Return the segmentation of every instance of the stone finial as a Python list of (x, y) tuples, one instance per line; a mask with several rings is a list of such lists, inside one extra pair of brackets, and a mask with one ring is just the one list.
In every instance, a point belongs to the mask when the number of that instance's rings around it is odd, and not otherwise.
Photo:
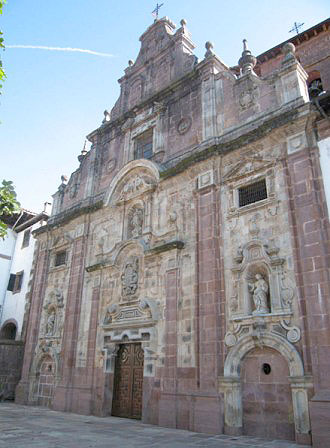
[(65, 175), (61, 175), (61, 183), (63, 184), (67, 183), (68, 179), (69, 178)]
[(110, 114), (108, 110), (105, 110), (104, 113), (104, 118), (102, 122), (103, 123), (110, 121)]
[(245, 38), (243, 41), (243, 50), (242, 55), (238, 62), (238, 63), (241, 68), (243, 76), (244, 75), (253, 72), (253, 68), (254, 68), (257, 62), (257, 61), (256, 57), (252, 55), (251, 51), (248, 48), (247, 40)]
[(181, 26), (184, 27), (187, 25), (187, 21), (184, 19), (183, 18), (180, 22)]
[(130, 59), (128, 62), (129, 67), (132, 67), (134, 65), (134, 61)]
[(82, 155), (86, 155), (87, 154), (86, 145), (86, 140), (85, 140), (83, 148), (81, 152)]
[(284, 54), (284, 58), (283, 59), (282, 64), (285, 64), (292, 61), (296, 61), (297, 60), (295, 54), (295, 47), (293, 43), (289, 42), (288, 42), (284, 44), (282, 48), (282, 53)]
[(214, 46), (212, 42), (208, 41), (205, 44), (205, 46), (206, 50), (207, 50), (205, 54), (205, 58), (206, 58), (210, 57), (214, 55), (214, 51), (213, 50)]
[(78, 157), (78, 161), (81, 162), (82, 162), (82, 161), (85, 157), (88, 151), (86, 149), (86, 140), (85, 140), (83, 149), (82, 149), (81, 153)]

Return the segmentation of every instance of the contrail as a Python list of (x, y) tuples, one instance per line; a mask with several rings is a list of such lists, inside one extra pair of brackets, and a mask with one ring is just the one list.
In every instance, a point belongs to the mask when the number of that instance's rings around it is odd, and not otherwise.
[(52, 51), (59, 51), (76, 52), (85, 53), (97, 56), (106, 57), (115, 57), (112, 54), (99, 52), (87, 49), (76, 48), (66, 47), (52, 47), (46, 46), (24, 45), (6, 45), (6, 48), (12, 48), (33, 49), (38, 49)]

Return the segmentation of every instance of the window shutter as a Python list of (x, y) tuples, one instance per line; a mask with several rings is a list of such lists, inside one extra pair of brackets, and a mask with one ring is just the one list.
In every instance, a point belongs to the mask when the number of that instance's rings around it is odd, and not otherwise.
[(10, 274), (10, 276), (8, 284), (7, 290), (12, 291), (14, 290), (14, 286), (16, 278), (16, 275), (14, 274)]
[(21, 290), (21, 289), (23, 278), (24, 271), (23, 271), (19, 273), (18, 284), (17, 289), (20, 290)]

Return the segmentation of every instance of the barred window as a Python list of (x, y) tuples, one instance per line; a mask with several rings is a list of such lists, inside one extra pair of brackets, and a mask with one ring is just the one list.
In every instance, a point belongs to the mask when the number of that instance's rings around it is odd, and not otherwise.
[(267, 198), (267, 194), (266, 181), (265, 179), (259, 181), (241, 188), (239, 188), (239, 207), (242, 207), (246, 205), (260, 201)]
[(60, 266), (66, 264), (66, 251), (63, 251), (56, 253), (55, 258), (55, 264), (54, 262), (55, 267), (58, 266)]

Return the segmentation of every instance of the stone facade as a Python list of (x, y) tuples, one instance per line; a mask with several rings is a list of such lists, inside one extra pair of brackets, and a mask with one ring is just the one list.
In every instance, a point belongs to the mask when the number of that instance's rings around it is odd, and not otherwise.
[[(102, 125), (88, 136), (93, 146), (79, 156), (80, 165), (66, 184), (65, 177), (54, 198), (53, 213), (46, 226), (37, 231), (38, 250), (22, 377), (17, 390), (17, 402), (46, 404), (55, 409), (95, 415), (111, 415), (113, 400), (124, 374), (118, 365), (127, 365), (125, 343), (143, 348), (144, 357), (131, 367), (131, 406), (142, 406), (141, 415), (144, 422), (211, 433), (246, 434), (288, 439), (323, 447), (330, 434), (326, 421), (330, 416), (329, 219), (319, 159), (318, 140), (328, 137), (324, 93), (318, 99), (318, 106), (310, 101), (306, 82), (309, 75), (297, 59), (293, 43), (284, 44), (281, 56), (255, 59), (245, 41), (238, 67), (228, 68), (215, 53), (212, 44), (207, 41), (205, 58), (199, 62), (193, 53), (194, 46), (184, 20), (178, 30), (168, 18), (155, 21), (140, 38), (141, 48), (136, 62), (130, 61), (120, 82), (121, 94), (111, 112), (105, 111)], [(321, 30), (305, 38), (304, 51), (329, 40), (327, 21)], [(330, 89), (329, 79), (324, 75), (323, 90)], [(143, 365), (143, 379), (133, 377)], [(136, 396), (141, 388), (142, 400)]]

